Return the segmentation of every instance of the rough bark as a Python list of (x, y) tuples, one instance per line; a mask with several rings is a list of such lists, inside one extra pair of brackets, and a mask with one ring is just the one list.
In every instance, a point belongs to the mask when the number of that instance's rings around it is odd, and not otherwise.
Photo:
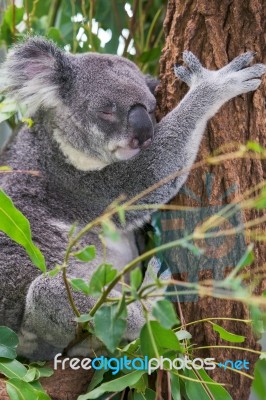
[[(173, 75), (173, 64), (182, 62), (182, 51), (188, 49), (195, 53), (207, 68), (217, 69), (222, 67), (239, 54), (247, 50), (253, 50), (257, 52), (256, 61), (266, 63), (265, 25), (266, 19), (266, 4), (264, 0), (187, 0), (169, 0), (164, 26), (166, 42), (160, 62), (161, 70), (161, 84), (157, 94), (159, 106), (158, 114), (160, 118), (171, 110), (180, 100), (188, 89), (178, 81)], [(256, 93), (240, 96), (224, 106), (216, 116), (209, 123), (199, 153), (198, 160), (203, 159), (220, 146), (231, 142), (244, 143), (248, 140), (256, 140), (266, 147), (266, 134), (265, 123), (266, 119), (265, 104), (266, 79)], [(265, 164), (259, 160), (230, 160), (218, 166), (206, 166), (191, 172), (186, 186), (200, 198), (200, 204), (190, 197), (181, 194), (174, 199), (173, 204), (201, 207), (221, 205), (220, 197), (234, 184), (236, 190), (221, 201), (227, 203), (237, 198), (241, 198), (241, 194), (265, 178)], [(196, 302), (184, 302), (181, 306), (186, 322), (209, 317), (223, 317), (248, 318), (248, 310), (241, 303), (210, 298), (203, 298)], [(236, 373), (217, 368), (213, 374), (216, 380), (230, 385), (228, 389), (234, 398), (249, 399), (250, 380)], [(210, 324), (200, 324), (190, 329), (195, 342), (199, 345), (229, 344), (219, 340), (213, 332)], [(227, 359), (245, 359), (250, 361), (251, 371), (257, 358), (249, 353), (213, 349), (200, 355), (215, 357), (221, 361)], [(243, 324), (227, 323), (223, 327), (232, 331), (247, 336), (244, 346), (254, 349), (258, 347), (252, 331)], [(251, 268), (254, 272), (257, 266), (262, 266), (266, 259), (265, 244), (256, 244), (255, 252), (257, 261)], [(211, 173), (215, 177), (210, 197), (206, 193), (206, 173)], [(199, 273), (199, 279), (213, 279), (213, 272), (206, 270)], [(246, 220), (262, 215), (255, 211), (243, 213), (242, 218)], [(187, 281), (187, 274), (181, 273), (179, 277)]]

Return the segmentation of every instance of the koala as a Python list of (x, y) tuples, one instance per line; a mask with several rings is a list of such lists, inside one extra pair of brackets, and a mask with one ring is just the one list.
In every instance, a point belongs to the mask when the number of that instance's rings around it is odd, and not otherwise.
[[(246, 52), (218, 71), (208, 71), (191, 52), (185, 51), (182, 56), (186, 66), (178, 66), (174, 68), (176, 76), (189, 86), (189, 91), (177, 107), (156, 124), (154, 113), (156, 105), (154, 94), (155, 80), (142, 74), (136, 65), (127, 59), (118, 56), (93, 53), (73, 55), (64, 52), (52, 42), (39, 37), (31, 37), (12, 48), (2, 69), (6, 84), (6, 93), (24, 106), (28, 115), (33, 118), (34, 124), (31, 128), (23, 127), (1, 156), (1, 165), (9, 165), (15, 170), (36, 170), (41, 172), (38, 177), (27, 174), (16, 174), (0, 175), (0, 185), (29, 220), (31, 225), (33, 240), (43, 253), (49, 270), (62, 261), (68, 240), (68, 232), (73, 223), (77, 222), (79, 228), (101, 215), (108, 206), (122, 195), (131, 199), (165, 178), (191, 166), (195, 159), (207, 122), (219, 109), (222, 105), (234, 97), (257, 89), (261, 82), (260, 78), (266, 71), (266, 66), (262, 64), (249, 65), (254, 56), (254, 52)], [(0, 233), (0, 325), (7, 325), (18, 333), (20, 340), (18, 353), (30, 359), (49, 359), (66, 348), (75, 337), (76, 322), (69, 303), (61, 274), (53, 278), (42, 274), (34, 267), (22, 248)], [(113, 242), (106, 238), (106, 259), (119, 270), (138, 255), (134, 232), (148, 221), (152, 211), (140, 208), (126, 212), (126, 224), (122, 226), (115, 215), (114, 222), (121, 233), (120, 242)], [(177, 194), (187, 178), (188, 172), (184, 172), (137, 199), (136, 204), (164, 204)], [(67, 272), (69, 278), (78, 277), (89, 279), (95, 269), (103, 260), (102, 247), (97, 230), (91, 230), (84, 239), (84, 244), (94, 244), (97, 249), (96, 259), (85, 265), (72, 257)], [(132, 340), (137, 337), (144, 321), (139, 303), (131, 303), (128, 308), (126, 340)], [(95, 303), (96, 299), (75, 291), (74, 298), (78, 309), (83, 313), (88, 312)], [(119, 288), (115, 288), (112, 293), (117, 298)], [(87, 348), (87, 354), (94, 348)]]

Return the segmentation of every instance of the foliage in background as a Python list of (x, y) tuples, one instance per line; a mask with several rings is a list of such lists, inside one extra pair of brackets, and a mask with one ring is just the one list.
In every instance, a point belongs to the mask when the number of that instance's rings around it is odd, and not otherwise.
[(73, 53), (81, 53), (91, 51), (123, 55), (133, 60), (146, 72), (158, 74), (158, 62), (163, 42), (163, 23), (166, 1), (162, 0), (118, 0), (114, 1), (104, 0), (77, 1), (71, 0), (24, 0), (22, 7), (18, 7), (10, 3), (3, 14), (0, 35), (0, 42), (8, 47), (20, 39), (26, 34), (36, 34), (43, 35), (53, 40), (60, 46)]
[[(93, 221), (81, 232), (77, 233), (73, 230), (69, 238), (68, 256), (49, 273), (51, 278), (61, 272), (69, 289), (82, 291), (86, 295), (94, 295), (97, 299), (95, 308), (85, 315), (80, 315), (70, 295), (69, 301), (75, 313), (80, 330), (96, 336), (103, 342), (110, 353), (120, 357), (126, 355), (130, 358), (141, 357), (148, 354), (152, 357), (166, 356), (171, 358), (188, 356), (192, 361), (197, 350), (187, 329), (190, 324), (211, 324), (215, 334), (226, 343), (220, 347), (231, 346), (232, 350), (246, 339), (242, 336), (228, 332), (216, 323), (223, 317), (199, 321), (179, 321), (171, 304), (166, 300), (159, 300), (153, 308), (153, 317), (157, 320), (151, 322), (144, 303), (164, 294), (164, 287), (170, 284), (179, 285), (177, 281), (167, 282), (155, 279), (154, 284), (146, 287), (140, 287), (141, 274), (138, 269), (133, 270), (138, 260), (134, 261), (125, 267), (124, 271), (119, 275), (114, 266), (107, 264), (99, 266), (90, 282), (79, 279), (68, 280), (66, 276), (69, 258), (74, 257), (81, 262), (90, 262), (95, 256), (97, 250), (89, 242), (86, 248), (79, 248), (79, 241), (85, 232), (96, 224), (110, 224), (106, 214), (97, 221)], [(0, 15), (0, 50), (6, 52), (15, 43), (22, 39), (25, 34), (38, 34), (50, 38), (67, 51), (78, 53), (93, 51), (123, 55), (137, 63), (143, 72), (158, 75), (159, 59), (163, 42), (163, 20), (166, 3), (164, 0), (48, 0), (1, 1), (0, 5), (5, 6)], [(49, 399), (38, 382), (39, 377), (49, 376), (52, 372), (39, 363), (27, 365), (16, 360), (16, 347), (18, 343), (16, 335), (6, 327), (0, 327), (0, 372), (6, 376), (8, 393), (11, 399), (44, 400)], [(254, 255), (250, 246), (233, 271), (226, 279), (216, 282), (210, 288), (209, 283), (188, 283), (186, 292), (241, 301), (250, 306), (254, 329), (258, 332), (265, 332), (265, 295), (255, 296), (255, 282), (249, 288), (244, 283), (250, 277), (242, 269), (253, 262)], [(134, 400), (145, 399), (155, 399), (161, 393), (162, 372), (158, 373), (156, 388), (150, 388), (146, 371), (122, 372), (116, 379), (107, 371), (104, 375), (101, 371), (96, 374), (89, 388), (89, 393), (79, 399), (105, 398), (105, 393), (125, 392), (126, 387), (130, 387), (129, 398)], [(222, 386), (213, 382), (204, 371), (181, 371), (177, 373), (165, 369), (169, 395), (174, 400), (184, 398), (189, 400), (230, 399), (230, 396)], [(45, 272), (44, 257), (32, 242), (31, 234), (28, 221), (14, 206), (4, 192), (0, 192), (0, 229), (23, 247), (33, 262), (41, 271)], [(142, 301), (146, 323), (141, 332), (140, 338), (125, 347), (119, 347), (125, 328), (126, 305), (137, 300)], [(211, 228), (219, 226), (220, 214), (195, 232), (191, 232), (177, 243), (167, 243), (162, 250), (176, 246), (184, 246), (196, 254), (200, 251), (194, 243), (201, 237), (212, 235)], [(0, 100), (0, 122), (7, 119), (13, 128), (21, 117), (14, 116), (17, 109), (12, 100), (5, 100), (3, 96)], [(260, 400), (264, 400), (266, 391), (263, 379), (265, 372), (265, 354), (261, 354), (261, 359), (256, 365), (254, 387)], [(265, 209), (266, 205), (265, 181), (260, 193), (257, 197), (244, 199), (242, 203), (235, 206), (237, 210), (242, 207)], [(110, 299), (108, 295), (113, 286), (122, 279), (127, 271), (131, 271), (131, 288), (124, 288), (121, 299)], [(255, 235), (254, 240), (266, 240), (265, 233), (259, 231), (261, 220), (249, 222), (247, 227), (242, 227)], [(242, 156), (251, 151), (262, 157), (266, 157), (265, 151), (255, 143), (250, 143), (247, 147), (239, 150)], [(119, 212), (121, 216), (129, 208), (122, 205), (110, 212)], [(220, 213), (225, 217), (234, 212), (234, 208), (230, 206)], [(13, 173), (5, 166), (0, 168), (0, 173)], [(158, 249), (149, 251), (142, 259), (155, 253)], [(250, 324), (251, 320), (245, 321), (239, 320), (235, 322)], [(108, 232), (113, 232), (112, 225)], [(252, 351), (242, 346), (243, 350)], [(236, 151), (234, 157), (240, 156)], [(238, 344), (230, 346), (230, 342)], [(224, 162), (222, 157), (218, 162)], [(24, 114), (21, 109), (19, 115)]]

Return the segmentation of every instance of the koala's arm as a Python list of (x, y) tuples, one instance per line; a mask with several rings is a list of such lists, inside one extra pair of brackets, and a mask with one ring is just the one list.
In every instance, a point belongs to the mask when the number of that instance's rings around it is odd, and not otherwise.
[[(256, 90), (261, 83), (260, 76), (266, 72), (266, 66), (262, 64), (257, 64), (247, 68), (254, 55), (251, 51), (238, 57), (225, 67), (217, 71), (210, 71), (202, 67), (198, 59), (190, 52), (184, 52), (184, 60), (189, 68), (182, 67), (175, 68), (176, 75), (190, 86), (190, 90), (178, 106), (161, 120), (155, 128), (155, 136), (152, 144), (135, 158), (122, 164), (118, 163), (111, 165), (102, 171), (102, 176), (109, 186), (107, 193), (109, 203), (122, 193), (126, 194), (128, 199), (132, 198), (164, 178), (185, 168), (189, 169), (195, 160), (204, 130), (207, 122), (219, 109), (225, 103), (232, 98), (241, 94)], [(179, 190), (186, 180), (188, 171), (164, 184), (137, 201), (136, 204), (162, 204), (168, 202)], [(149, 211), (133, 211), (127, 213), (127, 220), (129, 224), (138, 224), (148, 215)]]

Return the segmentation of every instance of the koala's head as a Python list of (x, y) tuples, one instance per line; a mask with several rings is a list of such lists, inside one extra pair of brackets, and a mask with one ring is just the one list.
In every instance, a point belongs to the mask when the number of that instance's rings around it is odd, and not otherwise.
[(94, 53), (89, 53), (81, 55), (73, 55), (63, 52), (50, 41), (36, 37), (28, 39), (23, 43), (14, 47), (4, 65), (4, 71), (9, 93), (14, 96), (17, 101), (26, 105), (28, 115), (33, 117), (40, 112), (49, 123), (50, 132), (66, 157), (77, 168), (84, 170), (100, 169), (113, 162), (130, 159), (148, 146), (153, 139), (154, 113), (156, 102), (152, 93), (157, 83), (155, 79), (144, 76), (135, 64), (124, 58), (112, 55), (105, 55)]

